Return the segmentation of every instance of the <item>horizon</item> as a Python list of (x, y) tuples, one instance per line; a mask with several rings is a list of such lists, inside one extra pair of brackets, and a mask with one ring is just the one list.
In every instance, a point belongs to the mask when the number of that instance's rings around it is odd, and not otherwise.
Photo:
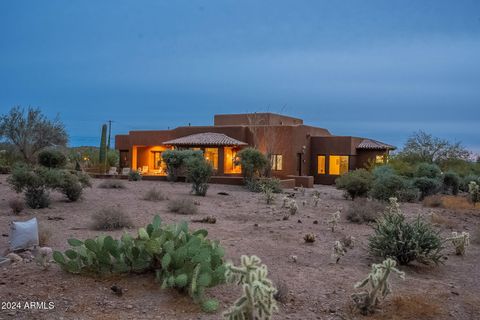
[(308, 1), (293, 5), (289, 1), (261, 2), (206, 1), (190, 2), (147, 1), (141, 4), (117, 1), (71, 3), (60, 1), (39, 2), (33, 1), (0, 3), (0, 37), (3, 45), (0, 54), (0, 114), (17, 105), (39, 107), (50, 119), (58, 113), (68, 132), (71, 146), (99, 146), (101, 125), (112, 119), (112, 137), (134, 130), (159, 130), (186, 125), (212, 125), (214, 114), (270, 111), (303, 119), (305, 124), (328, 129), (332, 134), (373, 138), (401, 148), (412, 133), (421, 130), (452, 142), (459, 141), (472, 152), (480, 154), (479, 132), (480, 113), (480, 2), (472, 0), (456, 1), (405, 1), (394, 3), (374, 0), (364, 3), (349, 1), (334, 4), (328, 1)]

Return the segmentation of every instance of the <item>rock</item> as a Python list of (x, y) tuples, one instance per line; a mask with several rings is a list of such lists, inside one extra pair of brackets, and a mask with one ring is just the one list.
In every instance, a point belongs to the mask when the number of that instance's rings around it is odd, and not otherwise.
[(297, 257), (296, 255), (292, 255), (291, 257), (290, 255), (290, 259), (295, 263), (296, 263), (298, 258)]
[(300, 219), (296, 222), (298, 223), (302, 223), (302, 221)]
[(8, 254), (7, 254), (6, 258), (10, 259), (11, 262), (14, 263), (22, 262), (23, 260), (24, 259), (20, 256), (14, 253), (10, 253)]
[(313, 223), (314, 224), (318, 224), (318, 220), (314, 220)]

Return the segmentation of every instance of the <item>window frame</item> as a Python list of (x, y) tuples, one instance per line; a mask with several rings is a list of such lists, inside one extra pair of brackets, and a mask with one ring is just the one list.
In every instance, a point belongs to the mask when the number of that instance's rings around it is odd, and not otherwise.
[[(350, 155), (328, 154), (328, 175), (340, 176), (350, 171)], [(332, 160), (331, 162), (331, 157), (339, 157), (339, 159), (340, 161), (342, 157), (346, 157), (347, 159), (347, 169), (346, 171), (342, 173), (341, 170), (341, 165), (339, 162), (338, 171), (340, 173), (332, 173), (330, 172), (331, 166)]]
[[(271, 157), (271, 169), (274, 171), (282, 171), (283, 169), (283, 154), (272, 154)], [(279, 159), (280, 161), (280, 167), (279, 164)]]
[[(327, 155), (325, 154), (317, 154), (317, 170), (316, 174), (319, 175), (326, 175), (327, 173)], [(320, 173), (319, 170), (319, 158), (322, 157), (323, 157), (323, 173)]]

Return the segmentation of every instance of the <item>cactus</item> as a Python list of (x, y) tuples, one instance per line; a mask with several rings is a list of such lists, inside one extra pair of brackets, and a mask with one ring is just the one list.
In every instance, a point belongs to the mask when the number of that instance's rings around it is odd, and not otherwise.
[(385, 211), (386, 214), (402, 214), (402, 213), (396, 197), (392, 197), (390, 198), (389, 199), (389, 204), (386, 206)]
[(140, 228), (135, 238), (126, 232), (118, 241), (109, 236), (101, 236), (83, 241), (76, 239), (69, 239), (68, 243), (73, 247), (63, 254), (55, 250), (53, 257), (63, 270), (73, 273), (95, 273), (99, 274), (120, 273), (139, 273), (149, 271), (155, 271), (157, 281), (161, 282), (162, 288), (174, 288), (188, 292), (196, 303), (201, 303), (202, 309), (208, 312), (213, 312), (218, 306), (218, 302), (206, 298), (204, 294), (206, 288), (225, 282), (225, 265), (223, 260), (224, 250), (216, 241), (207, 240), (208, 231), (201, 229), (191, 233), (185, 222), (172, 225), (162, 226), (160, 216), (155, 216), (154, 221), (145, 228)]
[(310, 233), (307, 234), (306, 235), (305, 233), (304, 238), (303, 238), (306, 243), (311, 243), (315, 242), (316, 239), (314, 234)]
[(35, 259), (38, 265), (39, 265), (45, 270), (49, 268), (50, 264), (50, 258), (52, 254), (52, 249), (49, 247), (43, 247), (39, 248), (35, 248), (36, 253), (35, 254)]
[(304, 208), (307, 204), (307, 200), (303, 199), (305, 200), (302, 200), (302, 205)]
[(99, 161), (100, 165), (104, 167), (106, 170), (107, 145), (107, 141), (106, 143), (107, 137), (107, 125), (103, 123), (102, 127), (101, 140), (99, 152)]
[(346, 253), (347, 251), (343, 244), (339, 241), (335, 241), (333, 247), (333, 249), (332, 258), (335, 259), (335, 263), (338, 263), (341, 257), (343, 257)]
[(456, 232), (452, 232), (452, 236), (446, 239), (447, 241), (451, 241), (455, 248), (456, 255), (464, 255), (467, 247), (469, 246), (470, 242), (470, 234), (467, 232), (461, 232), (463, 233), (459, 234)]
[(330, 214), (331, 216), (329, 220), (327, 221), (331, 226), (332, 233), (333, 232), (335, 232), (335, 229), (337, 225), (340, 220), (340, 211), (336, 211), (336, 212)]
[(264, 196), (265, 200), (268, 205), (274, 202), (275, 198), (274, 191), (271, 187), (264, 185), (262, 185), (261, 188), (261, 190)]
[(295, 200), (293, 199), (289, 202), (288, 207), (290, 215), (295, 215), (298, 211), (298, 206)]
[(307, 191), (305, 189), (302, 184), (298, 189), (301, 195), (304, 196), (305, 196), (305, 192)]
[(475, 208), (476, 204), (476, 203), (480, 202), (480, 187), (475, 181), (471, 181), (468, 186), (468, 187), (470, 198)]
[(290, 198), (286, 196), (285, 195), (282, 199), (282, 204), (281, 208), (287, 208), (289, 204), (290, 200)]
[(243, 294), (234, 304), (230, 309), (223, 314), (224, 319), (231, 320), (243, 319), (248, 320), (268, 320), (272, 318), (273, 313), (278, 310), (274, 296), (277, 291), (272, 282), (267, 278), (268, 272), (266, 265), (262, 264), (260, 258), (253, 256), (250, 257), (242, 255), (241, 260), (241, 265), (237, 267), (230, 263), (227, 264), (225, 275), (228, 283), (235, 283), (242, 286), (243, 290)]
[(360, 312), (365, 315), (373, 312), (380, 302), (380, 298), (383, 299), (392, 291), (388, 280), (392, 271), (398, 274), (402, 280), (404, 278), (405, 274), (397, 269), (395, 260), (388, 258), (380, 264), (373, 264), (371, 271), (365, 279), (355, 284), (354, 288), (362, 288), (369, 285), (369, 289), (365, 289), (363, 292), (355, 293), (351, 295), (353, 302)]
[(312, 197), (313, 201), (313, 205), (314, 207), (318, 207), (319, 201), (320, 201), (319, 192), (317, 191), (315, 192), (314, 192)]

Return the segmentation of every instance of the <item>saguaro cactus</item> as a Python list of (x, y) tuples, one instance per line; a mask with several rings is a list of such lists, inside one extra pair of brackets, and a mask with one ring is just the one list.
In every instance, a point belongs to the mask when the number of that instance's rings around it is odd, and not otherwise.
[(388, 258), (380, 264), (373, 264), (372, 269), (368, 276), (363, 280), (354, 285), (355, 288), (361, 288), (370, 285), (370, 288), (362, 292), (352, 294), (351, 296), (356, 306), (362, 314), (372, 313), (378, 305), (381, 297), (383, 300), (392, 291), (388, 280), (392, 271), (398, 274), (400, 278), (404, 279), (405, 274), (397, 269), (395, 260)]
[(274, 312), (278, 310), (274, 297), (277, 290), (274, 287), (272, 282), (267, 278), (268, 272), (266, 265), (262, 264), (260, 258), (253, 256), (249, 257), (243, 255), (241, 258), (241, 265), (237, 267), (230, 263), (227, 264), (226, 277), (227, 282), (234, 283), (243, 286), (243, 294), (228, 311), (223, 314), (224, 319), (233, 320), (241, 319), (250, 320), (267, 320), (271, 319)]
[(471, 181), (468, 186), (469, 188), (469, 190), (470, 198), (473, 203), (474, 207), (475, 207), (476, 203), (480, 202), (480, 187), (475, 181)]
[(106, 170), (106, 166), (107, 148), (106, 140), (107, 134), (107, 125), (103, 123), (102, 127), (101, 140), (99, 154), (99, 161), (100, 165), (105, 167)]

